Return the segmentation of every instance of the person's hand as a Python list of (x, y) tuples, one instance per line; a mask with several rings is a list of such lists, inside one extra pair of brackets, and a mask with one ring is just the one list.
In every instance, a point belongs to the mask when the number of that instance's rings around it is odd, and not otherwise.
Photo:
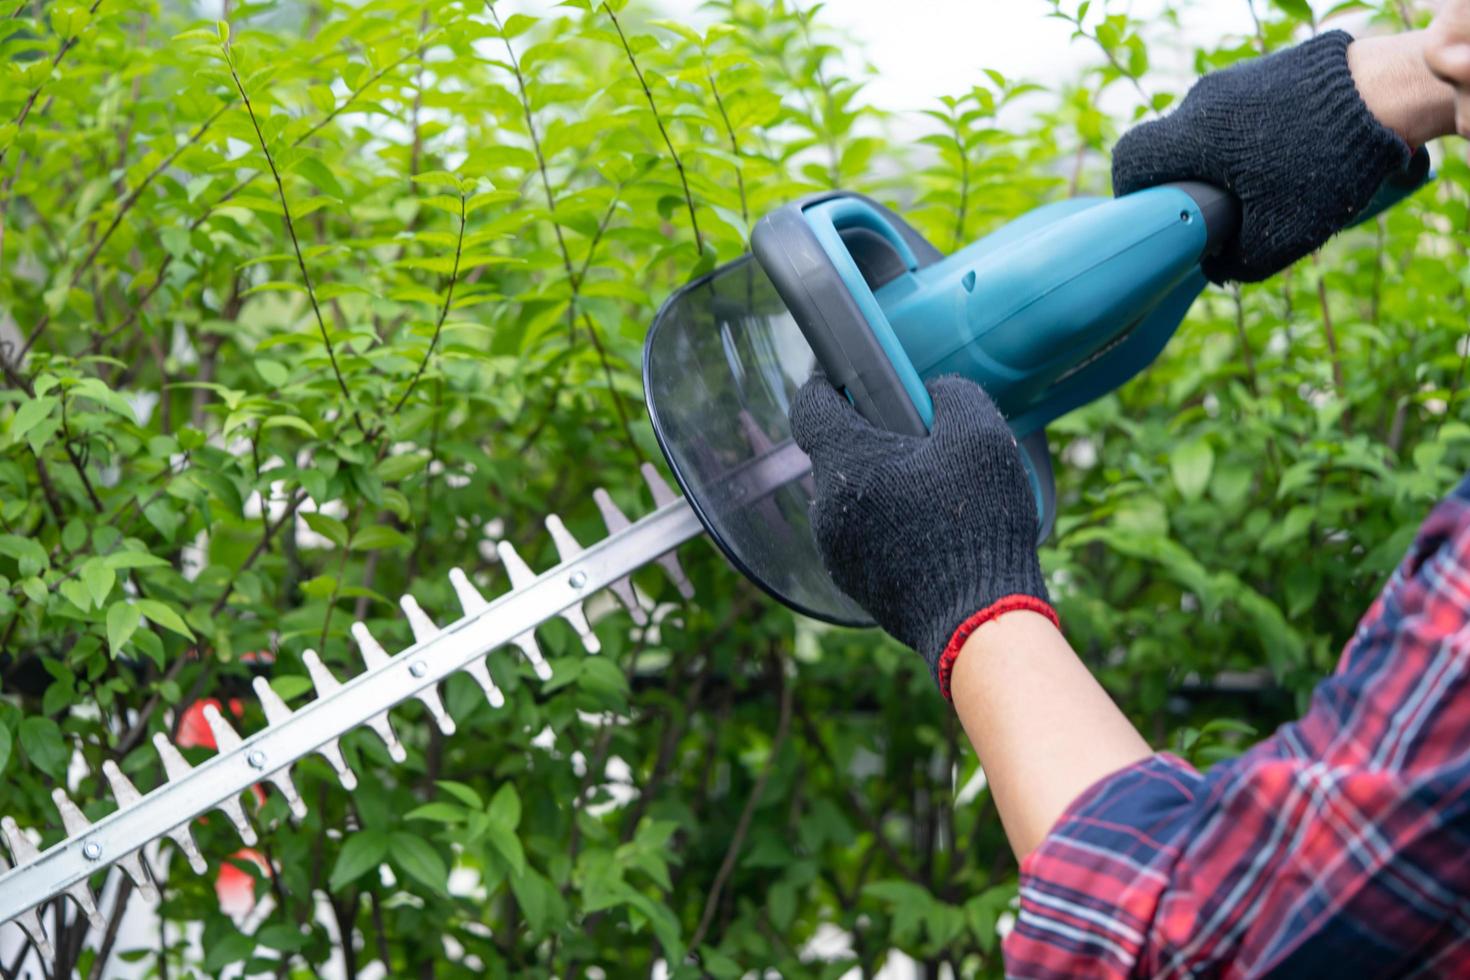
[(1204, 76), (1169, 115), (1133, 128), (1114, 147), (1113, 188), (1118, 196), (1163, 183), (1190, 180), (1207, 182), (1230, 192), (1241, 202), (1241, 228), (1236, 238), (1201, 266), (1212, 281), (1262, 281), (1320, 247), (1364, 209), (1385, 178), (1408, 167), (1413, 152), (1405, 139), (1374, 115), (1357, 88), (1348, 55), (1351, 36), (1334, 30), (1287, 50)]
[(1454, 126), (1460, 136), (1470, 138), (1470, 0), (1446, 0), (1439, 9), (1431, 25), (1425, 33), (1424, 59), (1428, 67), (1440, 81), (1452, 86), (1454, 105)]
[(935, 419), (927, 437), (903, 435), (871, 426), (820, 373), (803, 386), (790, 409), (793, 437), (811, 459), (816, 490), (812, 508), (812, 527), (826, 566), (834, 581), (889, 633), (924, 656), (947, 698), (950, 669), (966, 638), (981, 624), (1011, 610), (1030, 609), (1055, 620), (1037, 558), (1038, 514), (1016, 441), (990, 398), (974, 382), (951, 376), (929, 382)]

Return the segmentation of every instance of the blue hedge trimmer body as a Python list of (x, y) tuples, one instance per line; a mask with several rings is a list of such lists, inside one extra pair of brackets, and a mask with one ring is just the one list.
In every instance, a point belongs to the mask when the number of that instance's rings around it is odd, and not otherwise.
[[(722, 267), (672, 295), (654, 321), (645, 348), (645, 389), (653, 425), (671, 466), (703, 523), (733, 563), (778, 599), (817, 618), (860, 626), (870, 621), (826, 576), (806, 520), (812, 487), (805, 458), (791, 441), (787, 411), (794, 392), (818, 366), (870, 422), (898, 432), (923, 435), (934, 418), (924, 380), (951, 373), (976, 381), (995, 400), (1017, 437), (1036, 498), (1044, 538), (1055, 517), (1054, 482), (1044, 428), (1050, 421), (1121, 386), (1156, 358), (1207, 283), (1199, 263), (1233, 237), (1240, 218), (1234, 197), (1208, 185), (1180, 182), (1117, 198), (1073, 198), (1037, 208), (951, 255), (943, 255), (897, 214), (861, 195), (844, 192), (818, 194), (781, 208), (756, 223), (751, 255)], [(1389, 181), (1359, 221), (1387, 207), (1423, 183), (1424, 174)]]

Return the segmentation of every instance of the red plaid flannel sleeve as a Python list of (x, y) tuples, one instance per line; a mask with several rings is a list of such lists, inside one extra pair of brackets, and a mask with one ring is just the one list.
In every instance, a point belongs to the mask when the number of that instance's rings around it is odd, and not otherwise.
[(1161, 754), (1107, 777), (1075, 801), (1043, 844), (1022, 864), (1020, 914), (1004, 945), (1008, 975), (1033, 978), (1151, 976), (1396, 976), (1410, 972), (1470, 976), (1470, 482), (1468, 478), (1424, 523), (1413, 547), (1360, 623), (1333, 676), (1318, 685), (1308, 712), (1241, 756), (1202, 775), (1177, 758)]

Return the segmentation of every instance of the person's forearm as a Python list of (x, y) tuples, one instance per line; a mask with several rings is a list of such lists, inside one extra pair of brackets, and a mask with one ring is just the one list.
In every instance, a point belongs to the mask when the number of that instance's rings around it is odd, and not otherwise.
[(1008, 613), (979, 627), (966, 641), (952, 673), (951, 688), (955, 708), (979, 757), (1011, 845), (1019, 859), (1038, 846), (1069, 804), (1095, 781), (1151, 754), (1151, 749), (1085, 667), (1060, 632), (1042, 615), (1022, 611)]
[(1413, 31), (1394, 35), (1359, 38), (1348, 47), (1348, 64), (1357, 88), (1369, 110), (1386, 126), (1397, 134), (1411, 147), (1418, 148), (1433, 139), (1455, 133), (1455, 92), (1453, 87), (1435, 75), (1426, 59), (1428, 31)]

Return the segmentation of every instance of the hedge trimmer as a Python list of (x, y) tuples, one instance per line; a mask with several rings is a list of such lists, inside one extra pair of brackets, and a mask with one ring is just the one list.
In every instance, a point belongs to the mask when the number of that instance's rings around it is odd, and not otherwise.
[[(391, 656), (360, 623), (351, 629), (367, 670), (348, 681), (338, 680), (312, 650), (302, 656), (317, 697), (295, 710), (260, 676), (253, 683), (268, 725), (245, 737), (212, 705), (203, 709), (218, 754), (193, 768), (163, 734), (153, 736), (166, 780), (143, 794), (110, 759), (102, 770), (119, 808), (93, 823), (60, 787), (52, 795), (67, 837), (42, 852), (10, 816), (0, 818), (0, 831), (16, 866), (0, 873), (0, 922), (15, 920), (47, 959), (54, 955), (36, 908), (67, 894), (95, 925), (101, 920), (89, 879), (116, 863), (145, 896), (157, 893), (143, 855), (145, 845), (167, 836), (197, 873), (207, 867), (188, 830), (195, 816), (220, 809), (248, 845), (256, 836), (238, 796), (261, 781), (273, 784), (298, 820), (305, 812), (290, 766), (311, 752), (323, 755), (348, 791), (357, 783), (339, 748), (340, 737), (365, 724), (381, 738), (395, 762), (406, 757), (388, 716), (393, 706), (417, 697), (446, 736), (455, 728), (438, 695), (438, 683), (462, 669), (478, 683), (493, 708), (505, 703), (485, 656), (505, 644), (517, 646), (540, 680), (552, 677), (535, 639), (536, 627), (558, 615), (569, 621), (590, 654), (601, 648), (582, 608), (591, 593), (609, 588), (640, 626), (648, 620), (629, 576), (647, 563), (660, 562), (683, 597), (693, 597), (673, 550), (706, 530), (738, 569), (794, 610), (840, 625), (869, 625), (870, 619), (828, 578), (806, 521), (812, 490), (807, 459), (791, 439), (786, 413), (795, 390), (818, 365), (872, 423), (912, 434), (926, 433), (933, 416), (923, 379), (958, 372), (982, 384), (1005, 413), (1022, 449), (1046, 535), (1055, 514), (1055, 493), (1044, 427), (1053, 419), (1118, 387), (1155, 359), (1205, 285), (1199, 261), (1235, 233), (1239, 212), (1231, 196), (1204, 185), (1180, 183), (1116, 199), (1076, 198), (1039, 208), (946, 257), (896, 214), (858, 194), (822, 193), (783, 208), (757, 223), (749, 254), (682, 288), (658, 312), (645, 344), (644, 383), (653, 429), (685, 496), (677, 496), (647, 463), (642, 471), (658, 509), (632, 523), (600, 488), (594, 496), (610, 535), (584, 549), (554, 514), (544, 520), (561, 562), (538, 576), (504, 540), (497, 547), (513, 589), (488, 602), (458, 568), (449, 574), (464, 615), (441, 629), (409, 595), (400, 601), (416, 642)], [(1367, 214), (1388, 207), (1427, 179), (1423, 168), (1387, 182)]]

